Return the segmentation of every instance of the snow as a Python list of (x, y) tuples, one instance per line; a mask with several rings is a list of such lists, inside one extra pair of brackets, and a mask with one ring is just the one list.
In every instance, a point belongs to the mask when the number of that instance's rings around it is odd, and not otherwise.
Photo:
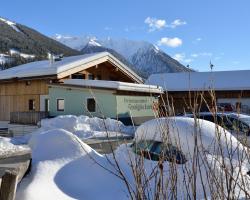
[(56, 35), (52, 37), (54, 39), (74, 49), (79, 50), (83, 49), (86, 45), (97, 46), (99, 47), (102, 46), (98, 41), (96, 37), (90, 36), (69, 36), (65, 35), (57, 34)]
[(31, 54), (20, 53), (20, 56), (26, 59), (31, 59), (35, 58), (35, 55)]
[(5, 19), (4, 18), (0, 18), (0, 20), (6, 23), (7, 24), (16, 31), (19, 32), (21, 31), (17, 28), (16, 23), (13, 22)]
[(77, 199), (127, 199), (122, 182), (118, 178), (96, 164), (95, 161), (107, 167), (111, 168), (105, 157), (100, 155), (72, 134), (71, 133), (61, 129), (56, 129), (33, 136), (30, 141), (30, 145), (32, 149), (33, 160), (32, 161), (32, 169), (30, 175), (24, 179), (18, 187), (16, 196), (16, 200), (33, 200), (56, 199), (64, 200)]
[[(80, 50), (84, 48), (88, 43), (91, 43), (91, 41), (94, 41), (95, 46), (104, 46), (104, 47), (112, 49), (119, 53), (125, 57), (129, 60), (130, 60), (135, 53), (140, 49), (148, 48), (152, 46), (150, 43), (143, 41), (135, 41), (127, 39), (122, 38), (120, 39), (115, 39), (108, 37), (103, 39), (99, 39), (95, 37), (91, 36), (65, 36), (58, 34), (53, 38), (62, 43), (74, 49)], [(95, 44), (97, 43), (98, 45)]]
[(148, 84), (158, 85), (162, 87), (167, 91), (202, 91), (211, 89), (220, 90), (250, 90), (250, 79), (249, 81), (250, 74), (250, 70), (238, 70), (236, 71), (226, 71), (204, 72), (200, 72), (170, 73), (154, 74), (150, 76), (146, 82)]
[(157, 54), (160, 50), (158, 46), (157, 45), (153, 45), (154, 47), (155, 54), (156, 52)]
[[(129, 198), (125, 185), (121, 179), (107, 171), (106, 168), (117, 175), (117, 169), (114, 165), (113, 155), (100, 155), (95, 151), (70, 132), (64, 129), (54, 128), (50, 130), (34, 134), (33, 133), (28, 145), (31, 147), (33, 156), (31, 173), (21, 181), (17, 189), (16, 200), (33, 200), (56, 199), (64, 200), (79, 199), (117, 199), (121, 200)], [(135, 162), (136, 156), (127, 145), (122, 145), (114, 152), (123, 174), (127, 179), (131, 186), (135, 188), (135, 184), (132, 170), (129, 165), (129, 160)], [(178, 128), (183, 132), (180, 136), (181, 141), (188, 138), (185, 144), (187, 147), (188, 142), (193, 143), (189, 130), (194, 129), (194, 120), (185, 118), (169, 118), (168, 120), (164, 119), (158, 119), (163, 123), (167, 122), (171, 128), (176, 122)], [(175, 170), (178, 175), (175, 183), (178, 187), (177, 199), (185, 199), (187, 196), (187, 190), (192, 191), (191, 183), (188, 187), (184, 187), (184, 181), (187, 176), (185, 169), (192, 169), (192, 159), (190, 158), (184, 166), (180, 165), (176, 166)], [(160, 136), (160, 132), (155, 132), (155, 128), (159, 127), (159, 122), (157, 119), (145, 123), (137, 130), (136, 137), (140, 139), (143, 133), (146, 129), (148, 134), (144, 135), (150, 139), (154, 139)], [(202, 180), (205, 185), (201, 186), (200, 177), (206, 177), (205, 167), (201, 166), (201, 170), (197, 177), (196, 184), (197, 199), (204, 198), (203, 192), (204, 186), (208, 196), (210, 193), (206, 180)], [(211, 123), (199, 121), (205, 125), (204, 130), (207, 129), (208, 133), (205, 132), (204, 138), (207, 144), (209, 144), (214, 135), (214, 130)], [(217, 169), (219, 174), (221, 168), (219, 163), (215, 158), (211, 151), (209, 153), (203, 152), (209, 164)], [(143, 170), (148, 177), (158, 164), (158, 162), (145, 160)], [(171, 163), (164, 162), (164, 180), (168, 180), (171, 175)], [(42, 123), (56, 126), (63, 125), (63, 118), (49, 123)], [(153, 191), (156, 184), (152, 178), (149, 182), (149, 186)], [(75, 124), (75, 117), (68, 117), (68, 124)], [(242, 169), (235, 168), (235, 171), (242, 170), (246, 173), (247, 168), (244, 165)], [(171, 184), (166, 186), (166, 190), (170, 192)], [(75, 130), (75, 127), (67, 127), (67, 129)], [(89, 118), (80, 119), (84, 122)], [(176, 131), (171, 134), (176, 135)], [(228, 160), (226, 158), (226, 165)], [(235, 195), (238, 195), (236, 191)]]
[(94, 46), (100, 46), (98, 47), (103, 46), (97, 42), (93, 39), (90, 39), (89, 43), (87, 44)]
[(91, 138), (113, 136), (111, 137), (124, 135), (126, 136), (130, 136), (134, 134), (134, 130), (130, 127), (126, 126), (121, 122), (113, 119), (107, 118), (108, 119), (103, 119), (95, 117), (91, 118), (87, 116), (81, 115), (83, 116), (66, 115), (48, 119), (43, 119), (41, 122), (41, 130), (38, 131), (41, 132), (47, 130), (58, 129), (60, 129), (59, 128), (70, 132), (76, 135), (80, 138), (83, 139), (87, 139)]
[(19, 51), (15, 49), (9, 49), (9, 52), (11, 56), (14, 55), (20, 55), (20, 51)]
[(100, 88), (107, 88), (119, 90), (128, 91), (142, 92), (155, 93), (159, 93), (157, 94), (163, 93), (163, 92), (162, 88), (157, 86), (151, 85), (139, 84), (123, 82), (113, 81), (96, 80), (92, 80), (74, 79), (67, 79), (69, 80), (64, 80), (64, 84), (66, 85), (81, 86), (95, 87)]
[(11, 143), (10, 144), (10, 139), (6, 138), (0, 137), (0, 157), (7, 157), (7, 156), (17, 152), (22, 151), (28, 148), (24, 147), (26, 146), (15, 145)]
[(2, 64), (2, 65), (6, 63), (8, 59), (7, 60), (6, 55), (2, 54), (0, 54), (0, 64)]
[(3, 65), (7, 63), (11, 63), (13, 60), (14, 59), (9, 56), (10, 55), (4, 54), (0, 54), (0, 65)]

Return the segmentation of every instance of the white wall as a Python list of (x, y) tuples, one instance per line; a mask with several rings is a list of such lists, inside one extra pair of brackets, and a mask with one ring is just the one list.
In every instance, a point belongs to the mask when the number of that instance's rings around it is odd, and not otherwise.
[(49, 95), (40, 95), (40, 111), (45, 111), (45, 99), (49, 99)]

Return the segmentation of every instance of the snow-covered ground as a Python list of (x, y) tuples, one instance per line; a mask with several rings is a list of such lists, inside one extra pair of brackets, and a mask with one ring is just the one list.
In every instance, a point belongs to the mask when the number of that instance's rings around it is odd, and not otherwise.
[(92, 149), (73, 134), (63, 129), (55, 129), (39, 134), (34, 135), (31, 139), (29, 143), (32, 149), (32, 155), (33, 157), (31, 173), (25, 178), (23, 180), (17, 189), (16, 200), (33, 200), (56, 199), (60, 200), (81, 199), (88, 199), (92, 200), (97, 199), (127, 199), (125, 189), (121, 180), (96, 164), (96, 162), (100, 163), (104, 166), (111, 169), (111, 165), (107, 161), (106, 157), (99, 154)]
[(8, 153), (16, 151), (22, 148), (19, 144), (28, 144), (32, 151), (32, 168), (31, 172), (20, 184), (17, 190), (16, 200), (23, 200), (58, 199), (62, 200), (75, 199), (99, 199), (102, 197), (109, 199), (117, 199), (123, 197), (126, 199), (126, 192), (120, 179), (110, 173), (94, 163), (99, 162), (111, 170), (113, 170), (105, 156), (100, 155), (82, 141), (82, 139), (101, 137), (133, 136), (135, 129), (124, 125), (119, 121), (111, 119), (90, 118), (86, 116), (79, 116), (67, 115), (41, 121), (41, 128), (31, 134), (22, 137), (12, 138), (0, 138), (0, 154)]
[[(117, 163), (128, 183), (131, 188), (135, 189), (135, 181), (130, 162), (135, 163), (138, 157), (128, 145), (124, 144), (119, 147), (114, 154), (102, 155), (98, 153), (86, 144), (79, 138), (86, 138), (100, 135), (105, 136), (107, 132), (133, 134), (131, 130), (118, 121), (109, 119), (90, 118), (85, 116), (77, 116), (68, 115), (42, 121), (41, 128), (25, 139), (32, 151), (32, 169), (28, 176), (26, 176), (18, 186), (17, 191), (16, 200), (33, 200), (56, 199), (64, 200), (79, 199), (88, 199), (92, 200), (107, 199), (114, 200), (119, 199), (129, 199), (128, 191), (125, 182), (120, 179), (121, 175), (118, 171)], [(238, 162), (237, 158), (245, 149), (230, 133), (210, 122), (199, 120), (199, 125), (195, 126), (194, 119), (179, 117), (166, 119), (152, 120), (137, 129), (135, 142), (146, 139), (157, 141), (162, 141), (164, 133), (169, 130), (169, 138), (173, 145), (179, 144), (187, 160), (184, 165), (178, 165), (172, 170), (173, 163), (167, 161), (163, 163), (164, 181), (168, 181), (172, 177), (172, 173), (177, 173), (176, 180), (176, 184), (178, 188), (177, 199), (184, 199), (188, 196), (188, 192), (192, 192), (192, 178), (188, 180), (185, 179), (193, 169), (192, 150), (194, 147), (194, 141), (193, 136), (199, 131), (197, 142), (199, 151), (203, 152), (203, 159), (206, 159), (208, 166), (214, 167), (216, 171), (212, 176), (223, 175), (223, 169), (228, 167), (226, 162), (222, 169), (218, 160), (221, 157), (214, 150), (214, 145), (218, 145), (218, 139), (216, 135), (216, 130), (221, 131), (219, 138), (219, 143), (222, 144), (223, 160), (229, 161), (229, 152), (233, 152), (234, 169), (233, 176), (239, 171), (241, 171), (244, 179), (248, 185), (250, 180), (245, 178), (249, 168), (249, 164), (237, 166)], [(204, 198), (203, 189), (209, 192), (208, 180), (206, 166), (201, 165), (200, 172), (197, 177), (197, 183), (196, 187), (197, 199)], [(140, 172), (147, 177), (159, 166), (158, 162), (145, 159), (143, 163), (143, 167)], [(6, 149), (10, 149), (15, 145), (9, 144), (15, 140), (1, 138), (0, 140)], [(147, 184), (153, 195), (156, 184), (154, 177)], [(246, 194), (237, 187), (235, 195), (243, 196)], [(166, 188), (166, 192), (171, 191), (171, 180)], [(201, 185), (201, 181), (205, 178), (205, 185)], [(224, 150), (226, 144), (230, 151)], [(187, 185), (185, 185), (185, 181), (191, 181)], [(18, 139), (14, 141), (18, 144)]]

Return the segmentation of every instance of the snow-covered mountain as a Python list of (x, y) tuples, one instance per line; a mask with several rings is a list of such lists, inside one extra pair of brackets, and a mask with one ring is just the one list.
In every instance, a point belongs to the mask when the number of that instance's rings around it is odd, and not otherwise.
[(26, 26), (1, 17), (0, 18), (0, 53), (1, 59), (0, 68), (6, 68), (11, 67), (33, 61), (37, 60), (46, 59), (47, 57), (47, 53), (50, 52), (57, 54), (63, 54), (66, 56), (77, 55), (81, 53), (73, 49), (72, 49), (67, 46), (44, 35), (33, 29)]
[(54, 39), (70, 47), (81, 51), (84, 53), (88, 53), (104, 51), (108, 51), (112, 53), (117, 55), (123, 59), (126, 59), (130, 66), (134, 66), (137, 72), (145, 78), (154, 73), (173, 72), (177, 72), (188, 71), (189, 69), (185, 67), (180, 63), (172, 58), (156, 46), (150, 43), (143, 41), (137, 41), (125, 39), (116, 39), (110, 38), (102, 39), (98, 39), (95, 37), (88, 36), (78, 37), (55, 35)]

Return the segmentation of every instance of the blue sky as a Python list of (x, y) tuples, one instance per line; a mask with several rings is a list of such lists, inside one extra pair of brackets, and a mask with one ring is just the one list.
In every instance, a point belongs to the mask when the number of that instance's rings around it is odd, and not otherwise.
[(250, 64), (250, 53), (249, 49), (250, 43), (250, 0), (139, 0), (21, 0), (5, 0), (1, 2), (0, 11), (0, 15), (33, 28), (49, 36), (57, 34), (72, 35), (93, 35), (100, 38), (108, 37), (133, 39), (138, 40), (144, 40), (159, 45), (160, 48), (173, 57), (177, 58), (184, 65), (188, 64), (195, 69), (201, 71), (208, 71), (210, 59), (215, 66), (215, 70), (224, 70), (249, 69)]

